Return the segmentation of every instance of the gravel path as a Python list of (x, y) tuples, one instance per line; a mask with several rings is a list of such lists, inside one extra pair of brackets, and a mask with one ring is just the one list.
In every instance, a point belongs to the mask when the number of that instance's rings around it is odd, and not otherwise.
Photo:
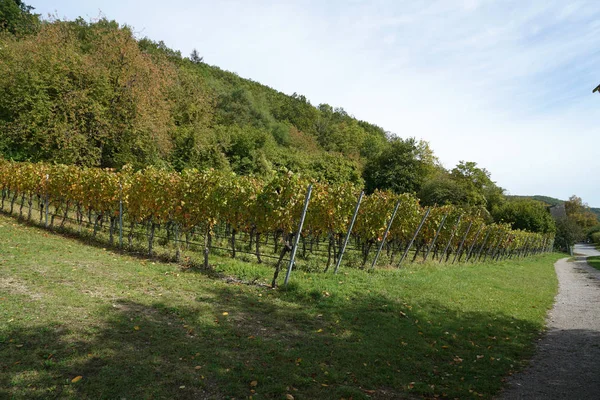
[(559, 282), (559, 291), (553, 308), (548, 315), (548, 331), (537, 345), (537, 351), (528, 369), (511, 377), (506, 390), (497, 399), (600, 399), (600, 271), (588, 266), (585, 260), (586, 256), (600, 255), (591, 245), (576, 245), (574, 253), (578, 256), (575, 262), (567, 262), (566, 258), (558, 261), (555, 266)]

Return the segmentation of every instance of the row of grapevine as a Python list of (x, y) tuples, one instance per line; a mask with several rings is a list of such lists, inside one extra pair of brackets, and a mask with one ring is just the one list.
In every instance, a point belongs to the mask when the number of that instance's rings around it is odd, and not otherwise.
[[(56, 217), (64, 223), (70, 215), (74, 215), (75, 224), (81, 227), (85, 220), (94, 227), (94, 234), (104, 223), (109, 226), (111, 244), (117, 232), (123, 233), (123, 225), (130, 228), (126, 239), (130, 247), (135, 227), (144, 226), (147, 232), (148, 252), (152, 255), (155, 229), (166, 229), (177, 245), (176, 258), (181, 256), (180, 244), (197, 234), (203, 238), (204, 262), (207, 267), (213, 239), (225, 230), (233, 258), (240, 246), (236, 241), (243, 237), (260, 263), (266, 240), (273, 238), (278, 261), (277, 269), (292, 246), (292, 241), (302, 212), (308, 181), (296, 174), (282, 173), (267, 181), (214, 170), (205, 171), (187, 170), (181, 173), (170, 172), (150, 167), (138, 172), (127, 168), (117, 172), (106, 169), (0, 161), (1, 209), (24, 217), (23, 208), (27, 210), (27, 219), (33, 219), (32, 210), (39, 210), (40, 220), (52, 210), (48, 224), (53, 225)], [(480, 215), (454, 206), (445, 206), (423, 209), (416, 198), (409, 194), (398, 195), (382, 190), (362, 198), (347, 251), (357, 253), (359, 267), (374, 267), (380, 251), (385, 253), (384, 265), (393, 265), (427, 259), (442, 262), (453, 262), (478, 259), (495, 259), (526, 255), (551, 249), (553, 236), (513, 230), (506, 224), (486, 224)], [(327, 246), (326, 269), (342, 257), (342, 247), (359, 198), (360, 189), (350, 184), (330, 185), (312, 182), (312, 193), (302, 234), (303, 255), (320, 252), (319, 243)], [(397, 212), (391, 222), (394, 208)]]

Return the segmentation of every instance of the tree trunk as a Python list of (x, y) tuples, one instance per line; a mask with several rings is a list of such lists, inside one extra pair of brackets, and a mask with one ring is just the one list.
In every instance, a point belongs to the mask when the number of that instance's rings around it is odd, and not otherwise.
[(81, 203), (78, 202), (77, 205), (76, 217), (77, 219), (78, 229), (79, 233), (81, 233), (83, 221), (83, 215), (81, 207)]
[(364, 269), (367, 262), (368, 256), (373, 243), (374, 242), (370, 241), (367, 243), (363, 244), (363, 250), (362, 248), (363, 254), (363, 261), (361, 267), (361, 269)]
[(66, 204), (65, 211), (64, 211), (62, 220), (60, 226), (60, 228), (63, 228), (66, 220), (67, 220), (68, 216), (68, 213), (70, 205), (70, 201), (67, 201)]
[(255, 228), (253, 227), (252, 227), (249, 233), (249, 240), (248, 249), (250, 252), (252, 248), (254, 243)]
[(302, 258), (306, 259), (306, 253), (307, 247), (306, 238), (305, 236), (301, 236), (302, 240)]
[(280, 271), (282, 262), (285, 255), (285, 254), (291, 250), (291, 246), (289, 243), (289, 238), (286, 239), (282, 250), (280, 256), (275, 266), (275, 269), (273, 279), (271, 285), (272, 288), (275, 288), (277, 279)]
[(95, 220), (94, 225), (93, 237), (96, 237), (97, 231), (98, 231), (99, 223), (102, 219), (103, 218), (103, 214), (98, 214)]
[(14, 204), (16, 200), (17, 196), (18, 198), (18, 194), (15, 190), (15, 192), (11, 201), (10, 210), (10, 214), (12, 214), (14, 209)]
[(260, 234), (257, 230), (256, 235), (256, 239), (255, 243), (256, 249), (256, 253), (257, 261), (259, 264), (262, 263), (260, 251)]
[(39, 222), (41, 223), (43, 219), (43, 213), (45, 206), (41, 196), (38, 196), (38, 205), (40, 213)]
[(128, 245), (130, 252), (133, 248), (133, 237), (135, 225), (135, 221), (132, 219), (130, 223), (130, 230), (128, 234)]
[(25, 193), (23, 193), (21, 197), (21, 201), (19, 209), (19, 218), (22, 218), (24, 205), (25, 203)]
[(274, 235), (274, 253), (277, 253), (279, 248), (279, 239), (278, 241), (279, 236), (279, 232), (276, 232), (272, 235)]
[(153, 244), (155, 232), (156, 224), (152, 222), (152, 218), (150, 218), (149, 225), (150, 233), (149, 231), (148, 244), (148, 256), (152, 258), (153, 250)]
[(208, 261), (209, 255), (209, 250), (211, 242), (210, 226), (207, 226), (205, 235), (205, 239), (204, 244), (205, 244), (204, 253), (204, 267), (205, 269), (209, 269), (209, 259)]
[(325, 270), (323, 271), (326, 272), (327, 272), (329, 268), (331, 263), (332, 253), (332, 238), (330, 234), (329, 238), (328, 249), (328, 257)]
[(237, 231), (235, 229), (231, 228), (231, 240), (232, 254), (232, 258), (235, 258), (236, 256), (236, 247), (235, 240)]
[(411, 263), (414, 263), (422, 246), (423, 245), (417, 244), (416, 247), (415, 253), (411, 261)]
[(109, 218), (109, 223), (110, 221), (109, 228), (109, 243), (111, 247), (113, 246), (114, 242), (114, 232), (115, 218), (112, 214)]
[(30, 221), (32, 216), (32, 210), (33, 198), (33, 194), (30, 194), (28, 198), (28, 213), (27, 220)]
[(180, 238), (180, 234), (179, 227), (177, 224), (173, 224), (174, 226), (174, 232), (176, 248), (175, 260), (178, 264), (181, 260), (181, 255)]

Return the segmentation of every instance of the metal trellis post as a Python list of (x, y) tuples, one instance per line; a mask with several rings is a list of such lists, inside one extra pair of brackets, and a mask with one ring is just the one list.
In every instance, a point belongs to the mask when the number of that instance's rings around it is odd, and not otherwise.
[(294, 242), (290, 259), (289, 263), (284, 282), (284, 285), (287, 285), (290, 277), (293, 266), (298, 244), (306, 214), (311, 195), (312, 191), (312, 184), (309, 184), (306, 195), (303, 209), (296, 236), (294, 238)]
[(47, 173), (45, 177), (46, 181), (46, 187), (45, 206), (44, 204), (45, 212), (45, 225), (46, 229), (48, 227), (49, 209), (49, 203), (48, 184), (49, 176)]
[(416, 238), (423, 226), (432, 208), (428, 208), (413, 236), (406, 249), (403, 255), (397, 265), (399, 267), (406, 257)]
[(468, 262), (470, 258), (475, 245), (480, 234), (483, 229), (484, 225), (481, 225), (476, 234), (473, 240), (473, 242), (469, 248), (465, 261), (466, 262)]
[(334, 270), (334, 274), (337, 274), (339, 268), (342, 260), (343, 255), (346, 249), (347, 244), (349, 240), (354, 224), (356, 220), (360, 205), (364, 195), (364, 191), (361, 191), (354, 212), (351, 222), (348, 229), (347, 234), (344, 241)]
[(119, 206), (119, 245), (122, 250), (123, 247), (123, 190), (121, 182), (119, 182), (120, 193)]
[(458, 219), (454, 228), (451, 233), (450, 237), (446, 246), (443, 252), (439, 261), (441, 263), (445, 257), (447, 253), (455, 234), (460, 224), (461, 218), (462, 218), (462, 214), (461, 214)]
[(464, 245), (464, 243), (468, 234), (470, 230), (472, 225), (472, 221), (471, 220), (464, 234), (458, 249), (457, 250), (453, 259), (452, 264), (454, 264), (458, 256), (461, 252)]
[(390, 229), (396, 214), (399, 207), (400, 203), (401, 200), (398, 200), (395, 207), (392, 215), (388, 224), (385, 232), (377, 252), (373, 261), (370, 269), (373, 270), (375, 266), (382, 249)]
[(423, 261), (426, 261), (430, 252), (435, 244), (438, 237), (445, 223), (448, 214), (445, 214), (443, 217), (441, 222), (431, 243), (427, 251)]

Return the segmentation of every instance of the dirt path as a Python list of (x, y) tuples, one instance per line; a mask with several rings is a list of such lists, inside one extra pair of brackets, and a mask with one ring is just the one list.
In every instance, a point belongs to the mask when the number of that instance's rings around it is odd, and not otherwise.
[(537, 345), (537, 351), (528, 369), (510, 378), (507, 388), (497, 399), (600, 399), (600, 272), (586, 264), (585, 256), (600, 255), (591, 245), (576, 245), (575, 254), (580, 255), (575, 262), (568, 262), (563, 258), (554, 265), (559, 281), (559, 292), (555, 300), (555, 304), (548, 317), (548, 331)]

